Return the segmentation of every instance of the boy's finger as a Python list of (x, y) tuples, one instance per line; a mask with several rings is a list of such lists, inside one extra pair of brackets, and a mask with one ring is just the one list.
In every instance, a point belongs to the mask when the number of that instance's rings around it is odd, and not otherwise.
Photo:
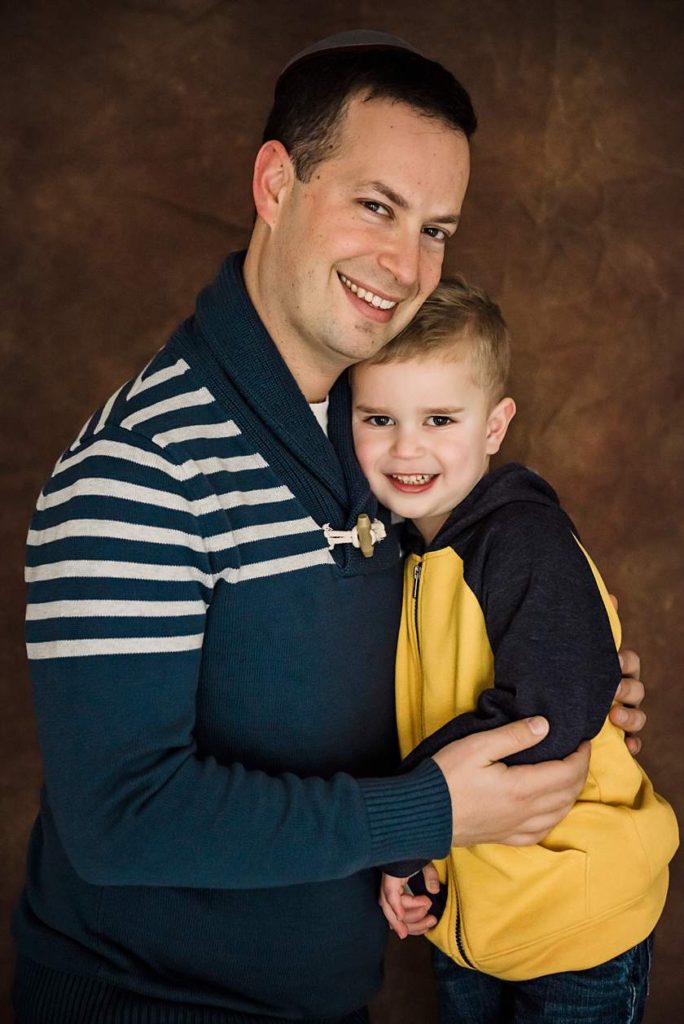
[(397, 934), (400, 939), (406, 938), (409, 933), (405, 924), (396, 915), (390, 904), (382, 893), (381, 894), (379, 902), (390, 928)]
[(383, 891), (386, 898), (394, 914), (399, 920), (403, 920), (404, 914), (404, 908), (402, 902), (403, 891), (401, 887), (390, 886), (386, 886)]
[(412, 936), (418, 936), (423, 935), (431, 929), (437, 924), (437, 919), (431, 915), (424, 918), (415, 924), (407, 923), (407, 935)]
[(423, 874), (426, 890), (434, 894), (439, 893), (440, 885), (439, 876), (436, 868), (434, 864), (430, 863), (423, 868)]

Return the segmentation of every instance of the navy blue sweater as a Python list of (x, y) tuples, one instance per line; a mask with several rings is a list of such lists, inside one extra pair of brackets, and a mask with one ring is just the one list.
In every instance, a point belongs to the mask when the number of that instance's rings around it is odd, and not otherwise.
[(27, 636), (45, 778), (41, 807), (30, 841), (27, 884), (14, 923), (20, 958), (14, 1002), (22, 1024), (216, 1024), (334, 1019), (365, 1003), (380, 986), (386, 927), (377, 906), (377, 864), (405, 858), (445, 856), (450, 840), (450, 804), (444, 778), (431, 760), (399, 778), (387, 777), (397, 764), (393, 698), (394, 648), (401, 602), (399, 551), (392, 532), (369, 560), (347, 544), (329, 551), (321, 526), (350, 529), (360, 511), (379, 514), (352, 454), (346, 381), (339, 381), (332, 395), (328, 441), (250, 303), (241, 280), (242, 257), (233, 255), (199, 298), (196, 311), (138, 378), (122, 387), (90, 420), (60, 460), (39, 499), (29, 534)]

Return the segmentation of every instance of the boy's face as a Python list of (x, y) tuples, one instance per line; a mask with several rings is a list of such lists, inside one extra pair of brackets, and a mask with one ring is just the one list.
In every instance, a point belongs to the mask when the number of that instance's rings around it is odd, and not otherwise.
[(498, 451), (515, 408), (514, 400), (505, 398), (493, 406), (487, 393), (477, 384), (471, 371), (471, 360), (466, 350), (461, 358), (435, 357), (388, 364), (361, 363), (352, 370), (354, 440), (357, 457), (374, 493), (383, 505), (402, 516), (413, 520), (428, 544), (432, 540), (451, 512), (467, 495), (487, 470), (490, 455)]

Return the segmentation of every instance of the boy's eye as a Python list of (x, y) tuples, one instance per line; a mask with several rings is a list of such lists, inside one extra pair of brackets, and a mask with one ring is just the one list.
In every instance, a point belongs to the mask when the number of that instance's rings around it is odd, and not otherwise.
[(451, 416), (435, 414), (428, 417), (426, 421), (427, 425), (437, 427), (447, 426), (455, 422)]
[(384, 427), (392, 425), (393, 421), (390, 416), (377, 414), (369, 416), (364, 419), (364, 422), (376, 427)]

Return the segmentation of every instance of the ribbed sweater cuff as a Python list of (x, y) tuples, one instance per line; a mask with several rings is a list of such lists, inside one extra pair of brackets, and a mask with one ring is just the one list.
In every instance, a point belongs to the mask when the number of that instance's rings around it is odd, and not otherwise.
[(366, 804), (370, 824), (371, 844), (369, 864), (373, 866), (400, 860), (431, 860), (446, 857), (451, 844), (452, 826), (451, 801), (446, 781), (441, 771), (432, 759), (428, 758), (409, 773), (389, 778), (359, 780), (359, 784)]

